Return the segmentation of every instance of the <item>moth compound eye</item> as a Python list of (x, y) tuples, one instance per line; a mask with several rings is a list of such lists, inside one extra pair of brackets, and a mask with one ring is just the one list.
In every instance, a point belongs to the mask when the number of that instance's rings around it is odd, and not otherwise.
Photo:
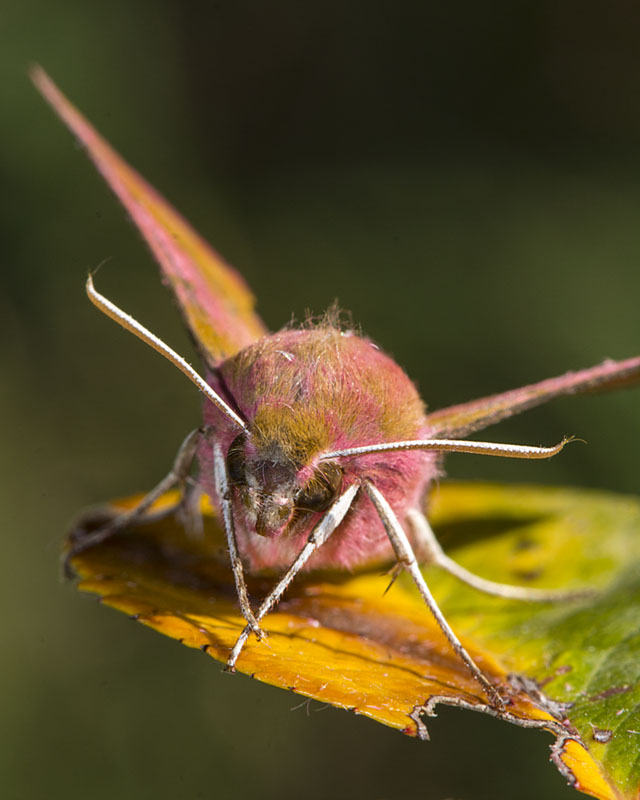
[(226, 467), (230, 483), (238, 485), (246, 483), (246, 473), (245, 448), (246, 438), (244, 434), (240, 434), (232, 443), (227, 454), (226, 461)]
[(336, 463), (328, 462), (318, 467), (310, 481), (296, 494), (295, 505), (298, 509), (318, 512), (326, 510), (339, 495), (342, 487), (343, 471)]

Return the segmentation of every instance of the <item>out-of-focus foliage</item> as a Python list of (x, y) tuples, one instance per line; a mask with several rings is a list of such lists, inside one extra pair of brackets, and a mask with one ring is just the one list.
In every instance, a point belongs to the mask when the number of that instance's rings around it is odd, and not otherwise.
[[(474, 658), (504, 693), (508, 721), (546, 726), (559, 737), (553, 758), (578, 789), (604, 800), (637, 797), (640, 675), (640, 502), (627, 498), (565, 490), (445, 484), (437, 493), (431, 517), (456, 558), (469, 568), (499, 581), (537, 587), (598, 588), (598, 594), (568, 603), (528, 603), (489, 598), (432, 569), (425, 570), (445, 613)], [(413, 735), (426, 732), (419, 718), (421, 706), (428, 712), (434, 702), (461, 703), (475, 710), (493, 711), (461, 662), (456, 658), (408, 579), (386, 596), (389, 577), (379, 574), (348, 575), (334, 573), (297, 578), (281, 605), (265, 619), (266, 641), (247, 643), (237, 667), (254, 678), (369, 717)], [(205, 500), (205, 536), (194, 539), (171, 517), (148, 523), (73, 557), (72, 563), (82, 577), (80, 587), (158, 631), (225, 662), (245, 623), (236, 605), (233, 579), (225, 557), (224, 535)], [(135, 499), (83, 521), (75, 535), (134, 503)], [(249, 587), (256, 601), (268, 591), (269, 580), (252, 578)], [(157, 510), (175, 503), (175, 495), (162, 500)]]

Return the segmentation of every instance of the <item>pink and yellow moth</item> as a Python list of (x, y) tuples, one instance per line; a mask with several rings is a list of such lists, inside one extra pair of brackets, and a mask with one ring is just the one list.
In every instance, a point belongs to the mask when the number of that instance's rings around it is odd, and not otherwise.
[[(175, 485), (183, 488), (183, 504), (190, 505), (187, 478), (194, 464), (198, 465), (197, 487), (209, 495), (223, 523), (241, 611), (247, 623), (227, 661), (233, 669), (249, 635), (264, 636), (259, 624), (279, 600), (299, 571), (321, 568), (348, 570), (371, 564), (394, 562), (409, 573), (449, 642), (498, 711), (505, 708), (502, 698), (462, 645), (437, 606), (418, 565), (433, 562), (480, 591), (525, 601), (547, 602), (576, 596), (560, 591), (543, 591), (493, 583), (469, 572), (446, 556), (433, 534), (424, 511), (427, 494), (447, 451), (536, 459), (557, 455), (567, 440), (549, 448), (503, 444), (461, 438), (560, 395), (618, 388), (640, 382), (640, 357), (600, 365), (438, 411), (428, 412), (413, 383), (399, 366), (367, 338), (341, 328), (329, 315), (321, 322), (269, 333), (254, 309), (254, 298), (243, 280), (138, 173), (131, 169), (71, 104), (40, 68), (31, 73), (36, 86), (88, 151), (89, 156), (131, 216), (160, 265), (163, 279), (173, 292), (205, 365), (203, 376), (151, 332), (100, 294), (89, 277), (86, 288), (89, 298), (101, 311), (166, 357), (204, 393), (204, 424), (187, 436), (168, 475), (132, 510), (74, 543), (74, 553), (93, 545), (139, 521), (157, 498)], [(243, 571), (278, 571), (281, 577), (256, 610), (251, 606)]]

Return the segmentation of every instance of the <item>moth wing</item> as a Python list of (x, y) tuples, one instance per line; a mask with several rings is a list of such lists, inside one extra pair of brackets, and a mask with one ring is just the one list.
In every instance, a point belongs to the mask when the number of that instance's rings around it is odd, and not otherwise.
[(584, 370), (573, 372), (503, 393), (494, 395), (436, 411), (427, 415), (430, 437), (455, 438), (480, 430), (507, 418), (559, 396), (564, 395), (605, 391), (631, 386), (640, 382), (640, 356), (619, 362), (608, 360), (601, 364)]
[(243, 278), (218, 255), (210, 246), (163, 197), (121, 158), (67, 99), (41, 68), (36, 68), (31, 72), (35, 85), (65, 123), (86, 148), (91, 159), (132, 218), (160, 265), (162, 273), (174, 293), (181, 311), (203, 357), (210, 368), (267, 333), (263, 322), (254, 311), (255, 299)]

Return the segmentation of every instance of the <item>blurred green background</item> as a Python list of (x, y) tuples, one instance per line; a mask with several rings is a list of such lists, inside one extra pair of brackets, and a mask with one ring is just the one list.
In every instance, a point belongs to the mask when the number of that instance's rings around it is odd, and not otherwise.
[[(275, 328), (309, 308), (319, 313), (335, 298), (409, 371), (433, 408), (640, 351), (640, 231), (637, 219), (640, 202), (640, 11), (630, 2), (351, 2), (101, 2), (8, 0), (0, 18), (2, 292), (0, 298), (3, 541), (0, 766), (3, 798), (327, 798), (568, 798), (574, 795), (547, 760), (550, 737), (447, 709), (430, 726), (433, 742), (423, 745), (348, 713), (299, 704), (299, 698), (222, 672), (211, 660), (133, 624), (58, 581), (58, 552), (64, 532), (78, 508), (148, 487), (164, 474), (183, 435), (199, 422), (199, 397), (182, 375), (91, 309), (82, 289), (87, 270), (109, 257), (100, 274), (100, 289), (186, 355), (194, 355), (148, 253), (95, 171), (25, 78), (29, 62), (38, 61), (118, 149), (152, 181), (250, 281), (267, 324)], [(549, 444), (570, 433), (588, 439), (547, 464), (453, 456), (447, 463), (452, 476), (638, 490), (640, 394), (560, 400), (490, 432), (497, 440)]]

